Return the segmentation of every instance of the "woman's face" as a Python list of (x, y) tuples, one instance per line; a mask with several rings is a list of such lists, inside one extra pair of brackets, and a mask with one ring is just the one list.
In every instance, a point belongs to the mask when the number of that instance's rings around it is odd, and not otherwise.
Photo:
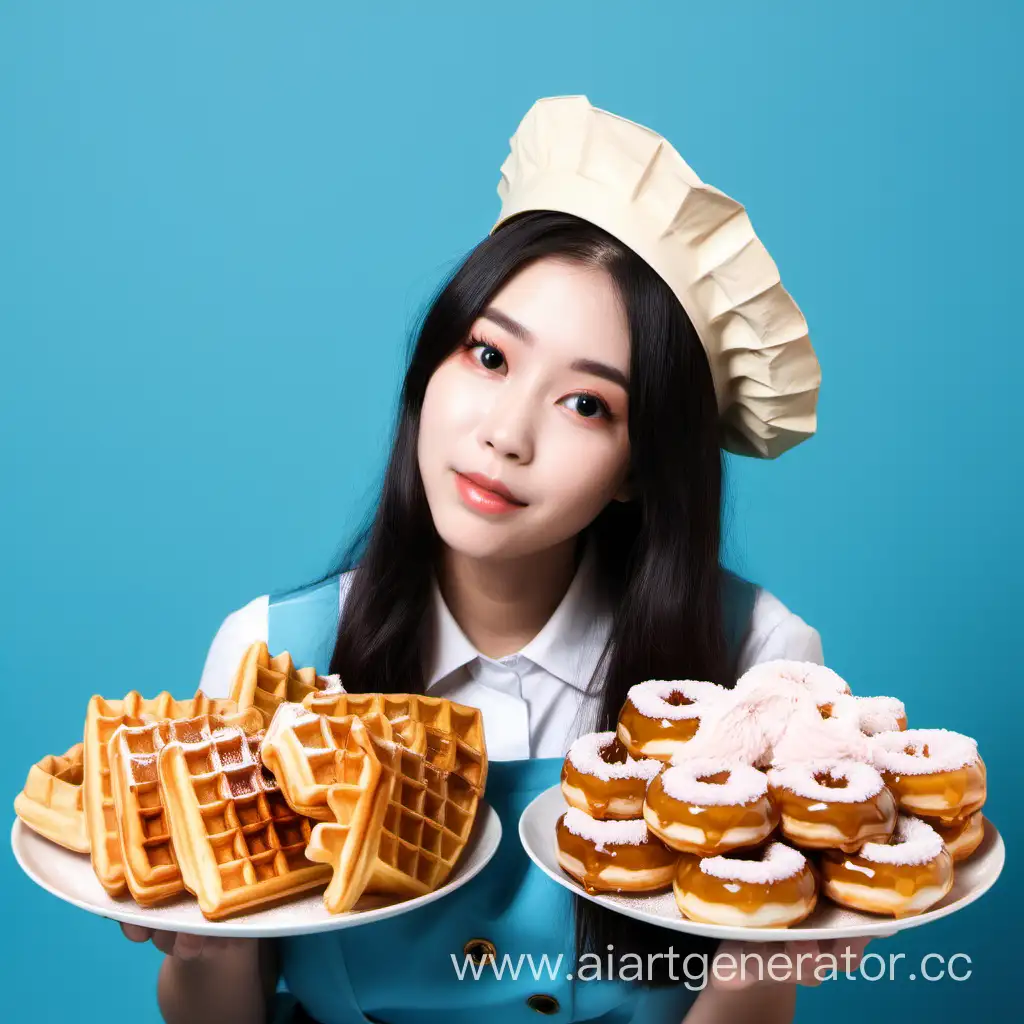
[[(614, 498), (625, 500), (629, 457), (627, 384), (630, 360), (630, 344), (627, 321), (616, 288), (607, 272), (545, 258), (526, 267), (499, 291), (462, 343), (434, 372), (426, 389), (418, 441), (419, 466), (435, 526), (445, 544), (472, 557), (517, 557), (542, 552), (576, 535)], [(498, 507), (461, 475), (480, 474), (504, 484), (524, 505)]]

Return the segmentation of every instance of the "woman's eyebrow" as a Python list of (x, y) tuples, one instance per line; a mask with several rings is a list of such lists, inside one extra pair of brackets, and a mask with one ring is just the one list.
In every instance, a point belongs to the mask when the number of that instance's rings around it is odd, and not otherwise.
[[(629, 379), (616, 368), (599, 361), (584, 358), (575, 360), (571, 365), (571, 369), (600, 377), (618, 385), (628, 392), (629, 388)], [(533, 333), (522, 324), (494, 306), (489, 306), (481, 313), (481, 318), (492, 322), (528, 345), (532, 345), (535, 340)]]

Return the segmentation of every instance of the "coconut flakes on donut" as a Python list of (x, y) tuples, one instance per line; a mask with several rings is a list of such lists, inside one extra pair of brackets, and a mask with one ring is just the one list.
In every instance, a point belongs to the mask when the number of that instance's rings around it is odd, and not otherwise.
[(858, 856), (869, 861), (897, 865), (922, 865), (930, 862), (940, 855), (944, 847), (943, 841), (938, 832), (922, 819), (909, 815), (902, 814), (898, 817), (893, 837), (894, 842), (887, 844), (872, 842), (865, 843), (857, 852)]
[[(953, 771), (974, 763), (978, 757), (977, 745), (974, 738), (943, 728), (883, 732), (872, 737), (873, 755), (875, 767), (896, 775), (923, 775), (946, 771)], [(929, 751), (927, 756), (922, 756), (925, 748)]]
[(833, 719), (851, 723), (863, 733), (870, 736), (885, 732), (898, 730), (899, 722), (906, 719), (905, 705), (898, 698), (884, 696), (867, 696), (861, 697), (843, 693), (833, 703)]
[(804, 868), (807, 859), (799, 851), (781, 842), (775, 841), (767, 845), (761, 860), (750, 860), (728, 855), (720, 855), (701, 859), (698, 865), (704, 874), (727, 880), (765, 885), (783, 881), (796, 875)]
[[(696, 806), (744, 805), (757, 800), (766, 795), (768, 784), (767, 775), (747, 764), (728, 758), (700, 757), (675, 762), (660, 775), (666, 795), (677, 801)], [(724, 783), (702, 782), (701, 778), (717, 775), (724, 772), (730, 773), (728, 779)]]
[(823, 665), (813, 662), (784, 659), (776, 659), (754, 664), (737, 680), (736, 688), (742, 690), (764, 680), (775, 679), (784, 679), (792, 681), (809, 690), (819, 699), (823, 700), (841, 693), (850, 693), (848, 683), (835, 671)]
[[(771, 769), (768, 773), (768, 779), (772, 786), (785, 789), (805, 799), (830, 803), (858, 803), (867, 801), (880, 792), (885, 783), (878, 771), (869, 765), (855, 761), (844, 760), (829, 762), (810, 762)], [(821, 782), (815, 777), (820, 774), (828, 774), (835, 779), (845, 779), (847, 784), (841, 787), (832, 787)]]
[(582, 773), (592, 775), (604, 781), (615, 779), (638, 778), (649, 783), (663, 767), (663, 762), (653, 758), (635, 759), (627, 755), (625, 762), (606, 762), (601, 755), (601, 751), (613, 743), (617, 737), (614, 731), (589, 733), (578, 738), (570, 747), (567, 755), (572, 764)]
[[(726, 689), (710, 681), (690, 680), (664, 680), (652, 679), (634, 685), (627, 691), (627, 697), (641, 715), (653, 719), (683, 720), (698, 717), (704, 713), (707, 703), (721, 698)], [(680, 693), (692, 703), (676, 705), (669, 703), (668, 698), (675, 693)]]
[(594, 843), (598, 850), (603, 850), (606, 845), (641, 845), (648, 841), (649, 834), (646, 822), (643, 818), (623, 820), (597, 820), (575, 807), (569, 807), (565, 812), (564, 823), (569, 832)]
[(771, 750), (771, 763), (773, 767), (784, 767), (788, 765), (819, 761), (856, 761), (870, 763), (872, 758), (872, 740), (847, 720), (836, 718), (822, 720), (815, 708), (808, 709), (804, 708), (797, 711), (789, 720), (786, 730)]

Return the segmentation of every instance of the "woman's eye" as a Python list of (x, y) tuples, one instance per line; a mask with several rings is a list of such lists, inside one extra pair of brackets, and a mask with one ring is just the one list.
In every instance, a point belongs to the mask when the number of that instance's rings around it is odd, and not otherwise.
[(487, 369), (498, 370), (504, 361), (503, 353), (498, 348), (485, 342), (470, 339), (464, 346), (467, 350), (471, 351), (480, 348), (484, 350), (480, 356), (480, 361)]
[(583, 418), (594, 418), (597, 413), (607, 419), (611, 418), (610, 412), (604, 402), (595, 396), (584, 392), (566, 396), (570, 399), (577, 399), (579, 404), (577, 405), (576, 410)]

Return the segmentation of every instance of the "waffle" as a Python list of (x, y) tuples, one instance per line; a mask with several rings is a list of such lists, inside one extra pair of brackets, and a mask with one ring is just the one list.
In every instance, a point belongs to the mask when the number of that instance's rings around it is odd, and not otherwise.
[(304, 856), (313, 822), (293, 811), (287, 804), (274, 778), (263, 767), (258, 757), (262, 733), (247, 736), (238, 728), (227, 728), (197, 742), (170, 741), (158, 753), (157, 767), (175, 855), (186, 888), (195, 894), (204, 915), (211, 920), (262, 907), (327, 881), (331, 873), (328, 865), (312, 863)]
[(85, 853), (89, 851), (89, 839), (83, 807), (82, 781), (83, 777), (83, 743), (78, 743), (62, 755), (48, 755), (30, 768), (23, 790), (15, 797), (14, 806), (17, 816), (36, 832), (70, 850)]
[(412, 694), (353, 694), (327, 690), (308, 694), (303, 700), (304, 706), (310, 710), (331, 716), (380, 714), (390, 721), (400, 740), (410, 749), (417, 750), (417, 732), (424, 738), (427, 761), (436, 768), (459, 776), (470, 786), (482, 792), (486, 785), (487, 761), (482, 716), (478, 708), (462, 705), (443, 698)]
[(240, 710), (255, 706), (263, 715), (265, 726), (269, 726), (278, 705), (284, 702), (298, 702), (332, 684), (336, 677), (319, 677), (313, 667), (296, 668), (288, 651), (272, 657), (265, 642), (258, 641), (251, 644), (239, 664), (230, 694)]
[(262, 761), (274, 774), (289, 805), (298, 812), (320, 821), (339, 821), (328, 804), (328, 789), (343, 781), (349, 768), (345, 756), (351, 745), (350, 734), (355, 722), (360, 721), (367, 730), (379, 739), (405, 743), (403, 736), (410, 733), (411, 748), (421, 755), (426, 753), (426, 736), (422, 727), (417, 731), (414, 727), (417, 723), (405, 722), (395, 726), (380, 712), (369, 712), (361, 716), (350, 714), (335, 717), (312, 712), (300, 704), (284, 702), (279, 705), (268, 729), (260, 751)]
[(152, 699), (143, 699), (139, 693), (132, 691), (120, 700), (109, 701), (97, 695), (90, 700), (86, 715), (83, 746), (84, 769), (83, 800), (93, 868), (104, 889), (112, 896), (122, 895), (127, 889), (121, 855), (117, 821), (113, 803), (108, 756), (108, 745), (111, 737), (120, 725), (139, 726), (155, 721), (177, 718), (190, 718), (203, 714), (233, 713), (237, 708), (232, 700), (213, 700), (200, 694), (188, 700), (178, 701), (165, 691)]
[(107, 748), (113, 802), (125, 880), (131, 894), (141, 906), (150, 906), (180, 894), (185, 890), (174, 852), (157, 775), (157, 754), (170, 741), (196, 742), (210, 738), (215, 731), (235, 725), (246, 733), (253, 733), (262, 727), (262, 717), (254, 708), (244, 712), (223, 716), (206, 714), (191, 718), (159, 721), (140, 726), (122, 725), (114, 731)]

